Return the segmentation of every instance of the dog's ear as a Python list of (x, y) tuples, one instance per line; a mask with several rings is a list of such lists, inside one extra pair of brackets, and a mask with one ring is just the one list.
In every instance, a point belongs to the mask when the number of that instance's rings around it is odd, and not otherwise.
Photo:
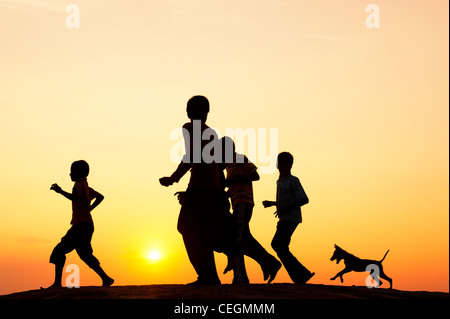
[(342, 250), (339, 246), (335, 244), (335, 248), (341, 250)]

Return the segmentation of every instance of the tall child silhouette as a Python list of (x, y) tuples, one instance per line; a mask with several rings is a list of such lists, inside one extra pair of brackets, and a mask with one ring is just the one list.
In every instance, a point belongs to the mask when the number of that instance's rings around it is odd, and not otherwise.
[(209, 102), (206, 97), (197, 95), (188, 100), (186, 111), (190, 122), (183, 124), (183, 131), (186, 153), (175, 171), (171, 176), (163, 177), (159, 180), (162, 186), (170, 186), (177, 182), (190, 170), (190, 180), (186, 191), (183, 196), (177, 227), (182, 236), (189, 259), (199, 277), (190, 285), (212, 285), (220, 283), (215, 264), (214, 252), (219, 244), (230, 242), (224, 239), (222, 235), (224, 229), (228, 228), (220, 221), (227, 220), (227, 214), (226, 199), (223, 194), (220, 175), (219, 166), (215, 161), (208, 161), (204, 159), (213, 159), (213, 153), (206, 151), (206, 146), (210, 143), (218, 140), (216, 133), (206, 125), (207, 116), (209, 112)]
[(279, 171), (279, 177), (277, 184), (276, 201), (263, 201), (264, 208), (276, 206), (277, 210), (274, 215), (279, 218), (277, 229), (271, 244), (291, 278), (294, 283), (305, 283), (315, 274), (306, 269), (289, 250), (289, 246), (293, 233), (297, 227), (302, 221), (301, 210), (301, 206), (309, 203), (309, 199), (304, 191), (299, 179), (291, 174), (291, 170), (293, 163), (293, 156), (287, 152), (283, 152), (278, 155), (277, 162), (277, 167)]
[[(107, 275), (102, 268), (98, 260), (92, 253), (91, 239), (94, 231), (94, 226), (91, 211), (101, 203), (105, 197), (88, 186), (87, 179), (89, 172), (89, 166), (86, 161), (80, 160), (74, 162), (71, 166), (71, 170), (70, 174), (71, 180), (75, 182), (72, 193), (64, 192), (57, 184), (53, 184), (50, 189), (64, 196), (72, 202), (72, 218), (71, 222), (72, 226), (54, 249), (50, 257), (50, 263), (55, 264), (55, 278), (54, 283), (48, 288), (55, 287), (61, 287), (61, 279), (66, 257), (65, 255), (75, 249), (82, 260), (99, 275), (103, 282), (102, 286), (111, 286), (114, 280)], [(95, 198), (95, 201), (91, 204)]]

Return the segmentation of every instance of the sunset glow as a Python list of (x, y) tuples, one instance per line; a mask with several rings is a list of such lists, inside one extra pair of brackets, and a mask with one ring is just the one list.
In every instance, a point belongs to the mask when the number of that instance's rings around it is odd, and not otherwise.
[[(170, 135), (188, 121), (185, 104), (192, 95), (205, 95), (212, 106), (206, 123), (224, 134), (227, 128), (266, 132), (266, 140), (256, 139), (269, 157), (271, 147), (294, 154), (293, 174), (299, 178), (311, 202), (302, 208), (303, 220), (292, 237), (291, 250), (315, 274), (311, 284), (341, 285), (329, 279), (345, 266), (330, 261), (335, 243), (357, 257), (380, 260), (389, 248), (390, 252), (382, 263), (396, 290), (449, 291), (449, 2), (445, 0), (340, 0), (176, 0), (120, 1), (0, 0), (0, 294), (35, 289), (52, 284), (54, 268), (48, 261), (53, 248), (70, 228), (71, 202), (49, 189), (54, 182), (70, 193), (74, 185), (69, 176), (71, 162), (84, 158), (90, 165), (89, 186), (104, 195), (104, 201), (92, 212), (95, 228), (91, 245), (104, 270), (115, 279), (115, 285), (185, 284), (197, 279), (176, 226), (180, 207), (175, 192), (186, 190), (190, 173), (168, 189), (159, 185), (159, 178), (170, 175), (178, 165), (170, 156), (179, 141)], [(277, 173), (275, 165), (256, 152), (256, 158), (250, 158), (259, 169), (261, 179), (253, 184), (255, 205), (250, 226), (253, 235), (269, 253), (276, 255), (270, 244), (276, 229), (275, 209), (263, 209), (262, 200), (275, 200)], [(97, 275), (81, 261), (75, 251), (67, 255), (67, 264), (79, 264), (81, 286), (102, 285)], [(261, 267), (247, 257), (246, 266), (251, 283), (264, 283)], [(222, 283), (232, 283), (232, 272), (222, 275), (227, 260), (224, 254), (216, 253), (216, 266)], [(342, 285), (364, 286), (368, 273), (348, 273)], [(366, 6), (375, 3), (379, 9), (379, 27), (369, 28), (376, 20), (367, 21)], [(273, 282), (292, 282), (283, 267)], [(68, 4), (77, 4), (80, 24), (69, 16), (75, 12)], [(249, 156), (248, 141), (237, 146)], [(277, 131), (276, 144), (270, 141), (271, 127)]]
[(147, 258), (151, 261), (153, 262), (157, 262), (161, 257), (161, 253), (160, 255), (159, 251), (154, 250), (152, 251), (147, 254)]

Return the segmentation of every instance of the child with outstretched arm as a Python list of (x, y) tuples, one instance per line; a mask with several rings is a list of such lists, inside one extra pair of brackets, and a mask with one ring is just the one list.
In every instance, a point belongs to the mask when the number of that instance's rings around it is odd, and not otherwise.
[[(75, 183), (71, 194), (61, 189), (57, 184), (53, 184), (50, 189), (64, 196), (72, 202), (72, 218), (71, 222), (72, 226), (53, 250), (49, 262), (55, 264), (55, 278), (54, 283), (48, 288), (62, 287), (61, 279), (66, 257), (65, 255), (75, 249), (82, 260), (99, 275), (102, 280), (102, 286), (111, 286), (114, 280), (107, 275), (102, 268), (99, 261), (92, 253), (91, 239), (94, 231), (94, 226), (91, 211), (103, 201), (104, 196), (88, 186), (87, 179), (89, 172), (89, 166), (87, 162), (82, 160), (73, 162), (70, 173), (71, 180)], [(92, 199), (94, 201), (91, 205)]]

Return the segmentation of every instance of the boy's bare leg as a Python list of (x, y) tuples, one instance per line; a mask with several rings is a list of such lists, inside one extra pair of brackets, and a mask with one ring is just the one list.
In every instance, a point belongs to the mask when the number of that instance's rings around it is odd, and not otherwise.
[(99, 264), (91, 268), (101, 277), (101, 278), (103, 282), (102, 285), (103, 287), (107, 287), (111, 286), (114, 282), (114, 280), (106, 274)]
[(63, 264), (55, 264), (55, 276), (54, 283), (50, 286), (46, 288), (41, 287), (41, 289), (60, 288), (62, 287), (61, 280), (64, 266), (64, 262)]
[(51, 287), (61, 287), (62, 285), (61, 283), (63, 270), (64, 266), (64, 264), (55, 264), (55, 278), (54, 282)]

